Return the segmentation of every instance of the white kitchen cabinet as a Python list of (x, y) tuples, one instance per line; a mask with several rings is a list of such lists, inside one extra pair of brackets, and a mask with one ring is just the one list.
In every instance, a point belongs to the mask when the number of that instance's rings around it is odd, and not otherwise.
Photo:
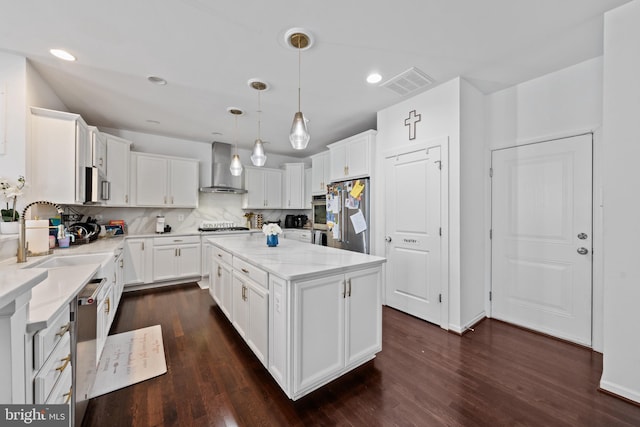
[(107, 165), (106, 176), (110, 186), (110, 195), (109, 199), (105, 201), (105, 204), (111, 206), (128, 206), (130, 203), (129, 199), (130, 185), (130, 153), (131, 141), (126, 140), (109, 134), (105, 134), (107, 146)]
[(268, 336), (268, 290), (261, 285), (252, 280), (240, 270), (233, 269), (233, 281), (232, 286), (233, 290), (232, 301), (233, 306), (232, 317), (232, 323), (238, 332), (245, 340), (250, 348), (256, 355), (263, 365), (267, 366)]
[(101, 176), (106, 176), (107, 170), (107, 145), (106, 136), (99, 131), (97, 127), (93, 126), (89, 126), (90, 144), (89, 157), (90, 160), (89, 165), (97, 168)]
[(152, 282), (150, 267), (152, 265), (153, 245), (153, 240), (149, 238), (128, 238), (125, 240), (124, 259), (124, 285), (136, 285)]
[(133, 181), (131, 188), (135, 206), (155, 206), (189, 208), (196, 208), (198, 204), (199, 175), (198, 170), (198, 160), (180, 158), (142, 153), (131, 153), (131, 174)]
[(375, 136), (377, 132), (373, 130), (369, 130), (341, 141), (336, 142), (327, 146), (329, 148), (330, 166), (330, 179), (332, 182), (350, 179), (366, 177), (370, 176), (372, 172), (374, 150)]
[(159, 281), (172, 280), (190, 277), (200, 276), (200, 236), (180, 236), (178, 237), (164, 237), (154, 238), (153, 249), (153, 281)]
[[(119, 250), (115, 257), (114, 265), (115, 265), (114, 301), (113, 316), (114, 318), (119, 305), (123, 291), (124, 285), (124, 252)], [(111, 323), (114, 321), (111, 319)]]
[(278, 169), (259, 168), (255, 167), (245, 166), (244, 171), (244, 189), (248, 190), (243, 196), (242, 209), (278, 209), (282, 207), (283, 181), (283, 171)]
[(300, 241), (306, 243), (311, 243), (311, 230), (303, 229), (284, 229), (283, 232), (283, 237), (289, 239)]
[(284, 173), (284, 190), (283, 209), (305, 209), (305, 196), (304, 192), (305, 188), (304, 183), (304, 163), (286, 163), (283, 165)]
[(356, 365), (381, 349), (381, 304), (380, 295), (381, 281), (379, 268), (373, 268), (333, 276), (297, 282), (293, 288), (293, 323), (294, 327), (293, 346), (293, 394), (302, 393), (318, 385), (352, 365)]
[(304, 192), (304, 198), (303, 209), (312, 209), (312, 169), (310, 168), (305, 169)]
[(324, 195), (327, 191), (327, 184), (331, 183), (330, 176), (330, 160), (329, 151), (324, 151), (324, 152), (311, 156), (312, 163), (311, 184), (311, 191), (312, 195)]
[(85, 167), (92, 165), (86, 163), (90, 151), (89, 130), (87, 125), (80, 115), (39, 108), (31, 107), (30, 123), (31, 127), (30, 137), (27, 146), (27, 171), (26, 175), (29, 182), (29, 197), (33, 200), (47, 200), (61, 204), (83, 204), (85, 200)]
[(210, 260), (211, 264), (210, 281), (209, 292), (227, 318), (231, 320), (232, 300), (232, 272), (231, 261), (232, 255), (218, 248), (213, 247)]

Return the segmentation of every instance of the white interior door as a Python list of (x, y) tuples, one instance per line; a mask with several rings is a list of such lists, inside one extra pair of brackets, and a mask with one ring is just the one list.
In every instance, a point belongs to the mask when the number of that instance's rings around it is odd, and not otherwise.
[(492, 317), (585, 345), (591, 345), (592, 287), (592, 134), (494, 151), (492, 157)]
[(441, 309), (440, 296), (443, 284), (441, 273), (442, 269), (441, 228), (441, 145), (436, 145), (425, 149), (397, 154), (386, 159), (385, 166), (386, 246), (386, 304), (392, 307), (420, 318), (437, 324), (441, 324)]

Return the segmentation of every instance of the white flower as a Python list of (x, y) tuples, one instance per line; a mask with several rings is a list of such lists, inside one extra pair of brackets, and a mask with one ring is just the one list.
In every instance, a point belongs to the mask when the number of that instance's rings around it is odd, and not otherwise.
[(282, 233), (282, 230), (278, 224), (272, 223), (267, 223), (269, 224), (264, 224), (262, 228), (263, 233), (267, 236), (272, 235), (277, 235)]
[(7, 179), (3, 178), (0, 178), (0, 189), (4, 198), (8, 200), (11, 199), (15, 200), (17, 197), (22, 195), (23, 193), (22, 191), (25, 185), (25, 180), (24, 176), (19, 176), (17, 182), (14, 184)]

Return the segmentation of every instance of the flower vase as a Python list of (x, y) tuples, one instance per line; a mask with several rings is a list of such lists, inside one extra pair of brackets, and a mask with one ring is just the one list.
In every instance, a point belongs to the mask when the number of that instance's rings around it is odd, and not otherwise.
[(21, 224), (17, 221), (12, 221), (14, 222), (0, 222), (0, 233), (3, 234), (18, 234), (19, 232), (19, 224)]
[(267, 246), (272, 247), (276, 247), (278, 244), (278, 235), (274, 234), (267, 236)]

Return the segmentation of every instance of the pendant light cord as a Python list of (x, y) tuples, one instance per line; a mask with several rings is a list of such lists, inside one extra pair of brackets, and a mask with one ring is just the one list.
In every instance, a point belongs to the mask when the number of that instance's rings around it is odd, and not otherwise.
[(298, 92), (298, 111), (301, 111), (301, 50), (300, 46), (301, 44), (300, 37), (302, 36), (298, 36), (298, 42), (299, 62), (299, 71)]
[(261, 133), (261, 90), (258, 90), (258, 139), (260, 139)]

